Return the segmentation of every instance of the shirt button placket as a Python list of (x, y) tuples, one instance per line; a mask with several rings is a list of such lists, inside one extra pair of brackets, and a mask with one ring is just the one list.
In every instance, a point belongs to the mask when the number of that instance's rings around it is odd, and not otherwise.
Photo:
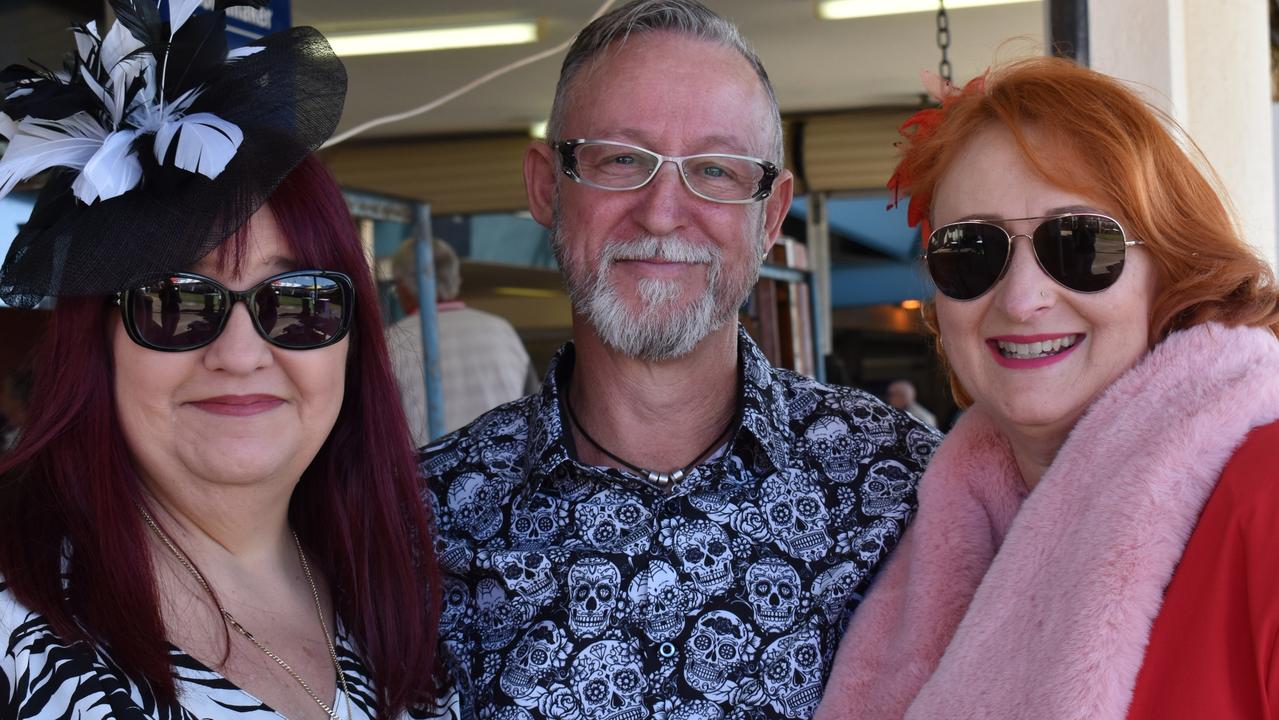
[[(648, 684), (650, 699), (655, 702), (662, 699), (652, 692), (661, 686), (669, 686), (678, 670), (679, 649), (673, 638), (668, 640), (654, 641), (650, 638), (649, 632), (658, 633), (660, 638), (668, 633), (669, 612), (673, 609), (678, 612), (678, 603), (672, 608), (669, 595), (671, 590), (679, 591), (678, 578), (672, 565), (658, 553), (649, 554), (647, 568), (637, 575), (632, 586), (633, 600), (639, 601), (645, 609), (645, 616), (639, 619), (634, 631), (649, 641), (644, 642), (646, 671), (650, 673)], [(654, 503), (655, 530), (659, 527), (665, 508), (673, 499), (668, 497), (656, 499)], [(660, 539), (653, 537), (654, 548), (660, 546)]]

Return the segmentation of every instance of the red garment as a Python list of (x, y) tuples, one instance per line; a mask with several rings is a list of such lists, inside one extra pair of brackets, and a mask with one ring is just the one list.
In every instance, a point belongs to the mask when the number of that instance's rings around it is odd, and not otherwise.
[[(1173, 333), (1101, 393), (1075, 425), (1033, 491), (1021, 502), (1017, 490), (1026, 488), (1010, 446), (980, 402), (968, 410), (939, 447), (919, 483), (919, 510), (887, 565), (853, 615), (832, 666), (825, 696), (813, 717), (834, 720), (1125, 720), (1167, 591), (1225, 471), (1254, 430), (1279, 422), (1279, 342), (1267, 328), (1230, 327), (1209, 323)], [(1204, 714), (1178, 706), (1158, 716), (1172, 720), (1221, 717), (1216, 704)], [(1189, 616), (1198, 620), (1206, 610), (1203, 598), (1216, 590), (1191, 580), (1194, 599)], [(1246, 540), (1246, 557), (1276, 558), (1275, 543)], [(1262, 501), (1251, 488), (1237, 495), (1242, 516)], [(1211, 518), (1203, 523), (1205, 536), (1229, 537), (1239, 529), (1214, 530)], [(1268, 507), (1250, 517), (1269, 519), (1279, 514), (1273, 495)], [(1257, 661), (1248, 660), (1254, 672), (1229, 674), (1257, 685)], [(1256, 445), (1262, 450), (1279, 444), (1267, 436)], [(1233, 468), (1226, 489), (1237, 485)], [(1254, 584), (1263, 570), (1248, 574)]]
[(1129, 719), (1208, 718), (1238, 718), (1279, 720), (1279, 421), (1252, 431), (1227, 465), (1196, 526), (1168, 588), (1161, 611), (1155, 621), (1128, 715)]

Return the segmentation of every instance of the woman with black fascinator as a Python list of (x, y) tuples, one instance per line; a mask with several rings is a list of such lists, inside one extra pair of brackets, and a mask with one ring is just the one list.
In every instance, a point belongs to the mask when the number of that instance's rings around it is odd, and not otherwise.
[(75, 28), (76, 55), (65, 76), (13, 65), (0, 74), (0, 132), (10, 143), (0, 162), (0, 197), (39, 172), (53, 170), (0, 271), (0, 298), (19, 307), (58, 297), (47, 336), (38, 350), (31, 410), (19, 442), (0, 462), (0, 718), (385, 718), (454, 716), (458, 700), (435, 653), (440, 590), (428, 516), (416, 492), (416, 467), (384, 342), (370, 272), (340, 191), (312, 153), (337, 126), (346, 90), (346, 72), (323, 38), (311, 28), (294, 28), (228, 52), (223, 11), (196, 13), (200, 0), (170, 0), (166, 20), (153, 0), (110, 0), (118, 21), (104, 34), (93, 23)]

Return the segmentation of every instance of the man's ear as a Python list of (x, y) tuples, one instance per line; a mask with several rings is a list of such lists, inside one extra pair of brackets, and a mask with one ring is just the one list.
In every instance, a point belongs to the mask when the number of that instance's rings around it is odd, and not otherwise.
[(793, 197), (793, 174), (788, 169), (782, 169), (773, 186), (772, 194), (765, 200), (765, 210), (764, 227), (765, 245), (764, 252), (770, 251), (780, 233), (782, 224), (788, 213)]
[(556, 180), (556, 163), (555, 152), (546, 142), (534, 141), (526, 149), (523, 161), (523, 173), (530, 214), (542, 226), (549, 228), (552, 224), (553, 202)]

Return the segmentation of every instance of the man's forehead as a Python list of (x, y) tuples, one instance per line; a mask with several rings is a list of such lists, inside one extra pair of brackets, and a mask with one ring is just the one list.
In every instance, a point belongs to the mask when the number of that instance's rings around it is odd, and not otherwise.
[[(685, 133), (682, 137), (683, 143), (692, 148), (700, 148), (708, 151), (738, 149), (756, 144), (762, 139), (744, 123), (739, 123), (739, 130), (735, 132), (729, 131), (699, 132)], [(603, 123), (594, 123), (592, 139), (622, 141), (660, 151), (674, 152), (676, 149), (660, 147), (666, 138), (661, 130), (642, 127), (632, 124), (609, 126)]]
[(590, 61), (577, 75), (565, 119), (565, 130), (574, 135), (589, 134), (594, 139), (615, 139), (648, 146), (661, 145), (676, 130), (683, 148), (652, 147), (668, 153), (695, 151), (688, 148), (764, 151), (771, 139), (771, 106), (762, 81), (746, 58), (735, 49), (715, 42), (659, 30), (618, 41)]

